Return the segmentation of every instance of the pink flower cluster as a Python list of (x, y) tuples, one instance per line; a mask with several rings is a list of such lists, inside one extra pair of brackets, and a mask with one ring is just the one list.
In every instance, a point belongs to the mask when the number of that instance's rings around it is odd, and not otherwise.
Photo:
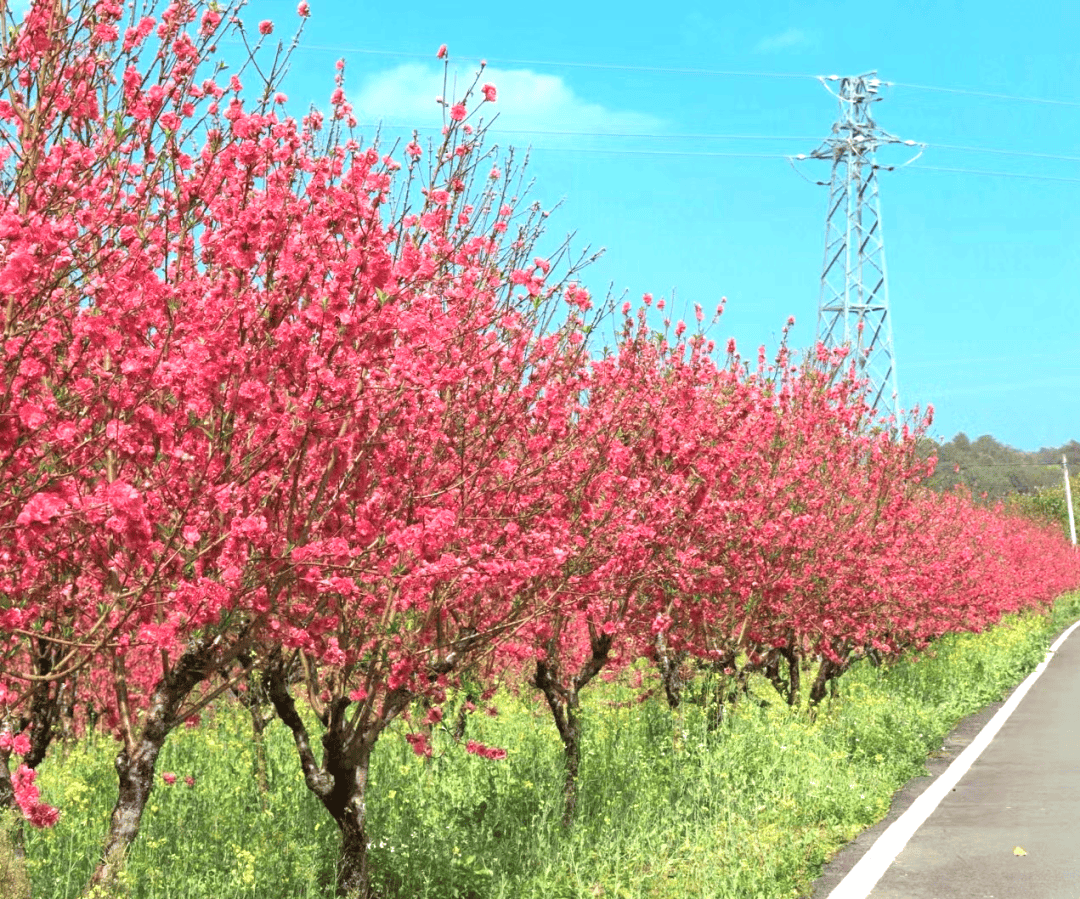
[(466, 744), (466, 752), (491, 760), (501, 760), (507, 758), (507, 752), (506, 748), (489, 747), (474, 740), (469, 740)]
[(23, 756), (29, 753), (31, 749), (31, 745), (28, 736), (24, 733), (20, 733), (14, 736), (7, 730), (0, 732), (0, 754), (7, 756), (12, 753)]
[(421, 757), (432, 757), (432, 749), (425, 734), (421, 733), (409, 733), (404, 736), (411, 746), (415, 754)]
[(41, 801), (39, 789), (35, 783), (37, 772), (24, 764), (19, 766), (12, 776), (12, 782), (16, 803), (26, 818), (36, 828), (46, 828), (54, 826), (59, 819), (59, 810)]

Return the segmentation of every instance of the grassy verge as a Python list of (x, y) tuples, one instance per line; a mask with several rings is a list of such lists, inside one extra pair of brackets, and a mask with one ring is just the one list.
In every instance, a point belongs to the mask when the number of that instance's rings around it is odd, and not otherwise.
[[(895, 790), (917, 772), (959, 718), (1002, 696), (1039, 662), (1054, 635), (1080, 615), (1080, 593), (1060, 599), (1050, 617), (1020, 616), (979, 635), (950, 636), (916, 657), (880, 668), (860, 664), (842, 678), (840, 696), (812, 720), (776, 701), (770, 685), (752, 686), (762, 703), (745, 702), (712, 734), (700, 709), (690, 704), (673, 713), (658, 701), (634, 702), (640, 691), (612, 682), (588, 695), (579, 820), (569, 831), (560, 826), (560, 752), (555, 730), (533, 697), (498, 696), (499, 716), (473, 715), (467, 736), (508, 750), (507, 760), (487, 762), (437, 733), (434, 759), (418, 759), (398, 733), (389, 734), (377, 749), (370, 802), (372, 851), (379, 888), (386, 897), (612, 898), (798, 897), (836, 848), (883, 815)], [(177, 733), (167, 745), (158, 770), (179, 775), (171, 787), (159, 779), (142, 833), (132, 851), (126, 875), (131, 899), (322, 899), (331, 895), (337, 831), (301, 783), (288, 733), (278, 724), (266, 731), (270, 793), (258, 793), (249, 721), (242, 709), (222, 707), (197, 728)], [(64, 809), (56, 829), (27, 834), (28, 865), (36, 899), (74, 899), (92, 866), (115, 791), (111, 741), (96, 736), (45, 763), (39, 781), (45, 798)]]

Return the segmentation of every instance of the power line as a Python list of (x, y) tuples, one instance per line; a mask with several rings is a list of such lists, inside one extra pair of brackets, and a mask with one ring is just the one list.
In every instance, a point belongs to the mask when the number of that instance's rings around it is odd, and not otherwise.
[[(534, 135), (578, 137), (603, 137), (637, 139), (682, 140), (727, 140), (746, 141), (750, 140), (771, 141), (797, 141), (801, 142), (819, 140), (821, 135), (788, 135), (658, 132), (585, 131), (580, 130), (501, 127), (496, 120), (490, 127), (490, 134)], [(442, 126), (434, 124), (415, 127), (409, 124), (382, 121), (385, 127), (422, 131), (440, 131)]]
[(1075, 101), (1033, 97), (975, 90), (899, 82), (882, 82), (891, 86), (902, 87), (911, 89), (974, 96), (1011, 101), (1080, 108), (1080, 101)]
[(1005, 363), (1015, 363), (1023, 359), (1044, 361), (1045, 355), (1019, 357), (1015, 356), (951, 358), (941, 359), (933, 359), (926, 361), (906, 362), (905, 369), (919, 369), (958, 365), (981, 365)]
[[(546, 129), (502, 127), (495, 122), (489, 132), (494, 135), (529, 135), (575, 137), (596, 137), (622, 139), (744, 141), (780, 142), (785, 141), (812, 141), (820, 139), (820, 135), (784, 135), (709, 133), (588, 131), (564, 129)], [(1023, 158), (1045, 159), (1055, 161), (1080, 162), (1080, 156), (1066, 155), (1017, 150), (910, 141), (905, 143), (926, 149), (982, 153)], [(388, 123), (383, 120), (382, 125), (387, 128), (422, 132), (439, 130), (440, 126), (433, 125), (417, 127), (405, 124)], [(770, 156), (766, 154), (749, 154), (757, 156)], [(787, 156), (776, 156), (775, 158), (790, 158)], [(685, 152), (680, 155), (696, 155)], [(920, 169), (926, 166), (912, 166)], [(632, 152), (651, 152), (645, 150)]]
[[(583, 61), (505, 58), (500, 57), (487, 57), (486, 62), (507, 65), (533, 65), (560, 68), (572, 68), (716, 77), (750, 77), (813, 80), (831, 79), (836, 76), (823, 76), (804, 73), (706, 69), (683, 67), (653, 66)], [(881, 84), (885, 86), (1019, 102), (1075, 108), (1080, 108), (1080, 101), (1058, 99), (907, 82), (881, 80)], [(428, 53), (330, 45), (319, 45), (300, 43), (297, 50), (356, 54), (431, 60), (432, 54)]]
[[(484, 62), (505, 65), (533, 65), (563, 68), (576, 68), (702, 76), (731, 77), (760, 77), (816, 80), (819, 76), (797, 73), (704, 69), (695, 68), (635, 65), (612, 63), (505, 58), (501, 57), (487, 57)], [(410, 58), (432, 59), (433, 53), (423, 53), (325, 45), (313, 45), (300, 43), (296, 49), (303, 50)]]
[[(526, 148), (529, 152), (609, 155), (689, 157), (694, 158), (731, 158), (784, 160), (790, 162), (799, 158), (788, 154), (681, 150), (669, 150), (646, 148), (593, 147), (556, 147), (532, 145)], [(1080, 183), (1080, 178), (1026, 173), (911, 164), (905, 168), (925, 171), (1058, 182), (1067, 183)], [(612, 135), (582, 133), (581, 136), (610, 136)]]
[(979, 175), (986, 176), (1003, 177), (1071, 183), (1080, 183), (1080, 178), (1012, 172), (982, 170), (914, 164), (907, 168), (928, 171)]
[[(779, 141), (810, 141), (819, 140), (821, 136), (705, 133), (622, 132), (582, 131), (515, 128), (501, 128), (496, 124), (491, 129), (491, 133), (583, 137), (603, 137), (637, 139), (682, 140), (759, 140), (764, 142)], [(1017, 157), (1045, 159), (1057, 161), (1080, 162), (1080, 156), (1063, 155), (1026, 151), (918, 142), (912, 141), (911, 145), (931, 149), (983, 153)]]
[(788, 156), (782, 154), (750, 153), (707, 151), (644, 149), (620, 148), (576, 147), (571, 149), (556, 147), (532, 146), (528, 148), (530, 152), (586, 153), (612, 155), (676, 156), (687, 157), (728, 158), (749, 158), (787, 160)]
[[(785, 154), (681, 150), (669, 150), (645, 148), (591, 147), (551, 147), (531, 145), (527, 148), (529, 152), (642, 156), (668, 156), (673, 157), (771, 159), (789, 161), (795, 161), (798, 157)], [(1026, 173), (911, 164), (905, 168), (927, 171), (985, 176), (1015, 178), (1070, 183), (1080, 183), (1080, 178)], [(612, 136), (604, 134), (593, 135), (583, 132), (580, 136)], [(420, 131), (427, 129), (409, 129)]]
[(719, 133), (675, 133), (653, 132), (616, 132), (503, 128), (494, 123), (491, 129), (493, 133), (552, 135), (557, 136), (575, 136), (630, 138), (641, 139), (730, 140), (793, 141), (811, 141), (820, 139), (820, 135), (811, 136), (799, 135), (727, 134)]
[(945, 144), (929, 143), (924, 146), (930, 149), (939, 149), (993, 154), (1022, 157), (1038, 158), (1061, 161), (1080, 162), (1080, 156), (1059, 155), (1025, 151), (1015, 151), (989, 148), (962, 146)]

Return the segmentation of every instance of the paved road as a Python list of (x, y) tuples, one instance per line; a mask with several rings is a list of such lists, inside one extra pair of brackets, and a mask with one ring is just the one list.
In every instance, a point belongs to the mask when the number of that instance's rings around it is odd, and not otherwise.
[[(892, 859), (894, 852), (882, 852), (906, 821), (918, 820), (918, 808), (955, 777), (964, 760), (950, 773), (949, 767), (1004, 704), (999, 703), (962, 722), (929, 765), (931, 777), (916, 778), (897, 794), (889, 817), (847, 846), (829, 865), (814, 886), (813, 899), (825, 899), (836, 891), (847, 899), (867, 896), (871, 899), (1080, 899), (1080, 628), (1067, 638), (991, 741), (918, 828), (872, 888), (873, 874), (848, 874), (883, 834), (887, 834), (859, 868), (866, 868), (873, 855)], [(925, 790), (928, 796), (921, 802), (915, 802)]]

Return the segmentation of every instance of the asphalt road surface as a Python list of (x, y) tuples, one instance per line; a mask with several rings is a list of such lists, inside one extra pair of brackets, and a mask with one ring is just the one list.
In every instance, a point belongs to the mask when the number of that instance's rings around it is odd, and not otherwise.
[(963, 721), (927, 763), (932, 776), (915, 778), (896, 795), (889, 815), (842, 850), (826, 868), (810, 894), (816, 899), (1080, 899), (1080, 633), (1071, 631), (1032, 682), (1025, 682), (1003, 703), (996, 704)]

